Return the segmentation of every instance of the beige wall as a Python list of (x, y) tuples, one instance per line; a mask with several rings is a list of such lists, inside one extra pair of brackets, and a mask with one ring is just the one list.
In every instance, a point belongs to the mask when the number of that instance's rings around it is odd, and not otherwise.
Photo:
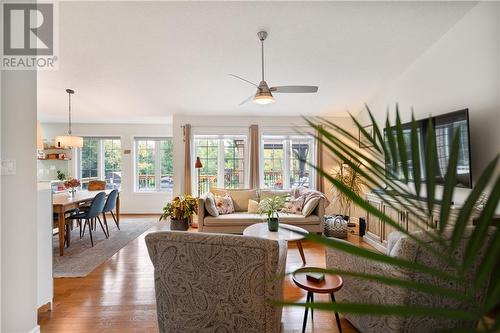
[[(473, 180), (477, 178), (486, 165), (500, 152), (500, 83), (500, 30), (499, 25), (500, 3), (486, 3), (480, 2), (472, 9), (453, 27), (404, 72), (399, 78), (383, 87), (368, 103), (381, 125), (385, 119), (387, 106), (393, 111), (395, 103), (399, 103), (403, 121), (409, 121), (411, 117), (411, 106), (415, 111), (415, 117), (419, 119), (469, 107)], [(455, 198), (456, 203), (462, 202), (470, 190), (457, 188)], [(360, 118), (367, 123), (366, 115), (361, 113)]]

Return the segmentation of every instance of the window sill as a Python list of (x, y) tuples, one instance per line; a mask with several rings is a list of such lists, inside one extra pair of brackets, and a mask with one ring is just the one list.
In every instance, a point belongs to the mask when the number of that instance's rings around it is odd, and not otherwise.
[(173, 191), (171, 190), (158, 190), (160, 191), (154, 190), (149, 190), (151, 191), (145, 190), (135, 190), (134, 189), (133, 194), (144, 195), (166, 195), (170, 194), (171, 195)]

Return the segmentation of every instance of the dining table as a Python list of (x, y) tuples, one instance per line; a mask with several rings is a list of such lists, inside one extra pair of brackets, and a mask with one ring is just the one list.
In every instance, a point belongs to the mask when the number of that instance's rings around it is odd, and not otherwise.
[[(92, 201), (95, 196), (101, 192), (105, 192), (107, 196), (112, 190), (108, 190), (100, 190), (96, 191), (80, 190), (76, 191), (73, 195), (67, 192), (53, 194), (52, 200), (53, 212), (57, 214), (57, 220), (59, 244), (59, 252), (60, 256), (64, 256), (65, 232), (65, 214), (78, 208), (84, 203)], [(120, 195), (118, 194), (116, 205), (116, 217), (117, 223), (119, 226), (120, 216)]]

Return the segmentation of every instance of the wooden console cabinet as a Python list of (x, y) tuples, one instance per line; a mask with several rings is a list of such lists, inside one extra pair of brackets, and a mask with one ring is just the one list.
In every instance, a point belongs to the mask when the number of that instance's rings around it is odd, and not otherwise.
[[(423, 214), (422, 217), (425, 216), (426, 207), (424, 202), (418, 202), (423, 208), (419, 211), (413, 212), (407, 210), (396, 202), (385, 198), (383, 200), (377, 195), (371, 193), (366, 196), (367, 202), (390, 217), (406, 230), (410, 232), (420, 230), (423, 228), (428, 230), (437, 228), (439, 219), (439, 207), (435, 208), (431, 218), (425, 218), (426, 222), (416, 222), (418, 214)], [(366, 218), (366, 231), (364, 240), (378, 250), (382, 252), (386, 251), (388, 235), (392, 232), (396, 230), (393, 226), (387, 224), (371, 214), (367, 213)], [(450, 216), (453, 221), (456, 217), (456, 209), (450, 210)], [(390, 201), (391, 205), (388, 204)]]

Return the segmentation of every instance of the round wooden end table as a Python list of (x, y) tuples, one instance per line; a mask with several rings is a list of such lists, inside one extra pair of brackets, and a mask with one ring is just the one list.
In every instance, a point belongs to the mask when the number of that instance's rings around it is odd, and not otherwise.
[[(274, 240), (282, 240), (290, 242), (296, 242), (298, 250), (302, 260), (304, 266), (306, 265), (306, 261), (301, 241), (304, 237), (303, 235), (293, 231), (297, 231), (303, 233), (308, 233), (308, 231), (302, 228), (292, 225), (280, 223), (280, 227), (277, 231), (268, 231), (268, 222), (263, 223), (257, 223), (250, 226), (244, 229), (243, 234), (245, 236), (250, 236), (269, 239)], [(285, 226), (287, 229), (281, 227), (281, 226)]]
[[(330, 294), (331, 301), (335, 303), (335, 298), (334, 293), (342, 288), (343, 282), (341, 276), (332, 274), (324, 274), (324, 280), (320, 282), (315, 282), (311, 281), (306, 278), (307, 271), (314, 267), (304, 267), (295, 271), (292, 276), (294, 283), (300, 288), (307, 291), (306, 304), (310, 303), (314, 303), (314, 293)], [(308, 307), (306, 307), (305, 310), (303, 322), (302, 332), (305, 332), (307, 323)], [(335, 316), (338, 329), (340, 333), (342, 332), (339, 315), (335, 311)], [(311, 308), (311, 319), (313, 319), (313, 308)]]

